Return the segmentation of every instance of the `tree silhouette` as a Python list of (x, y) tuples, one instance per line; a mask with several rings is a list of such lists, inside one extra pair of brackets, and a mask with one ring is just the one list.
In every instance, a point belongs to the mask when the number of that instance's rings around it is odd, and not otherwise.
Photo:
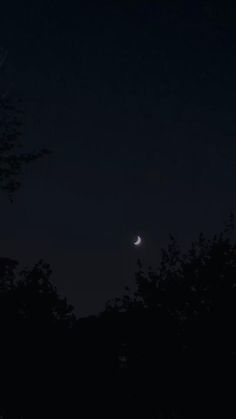
[[(19, 101), (13, 98), (9, 93), (2, 89), (0, 92), (0, 188), (7, 193), (11, 200), (15, 191), (19, 189), (20, 185), (20, 176), (23, 172), (26, 165), (47, 155), (50, 153), (48, 149), (44, 149), (34, 152), (28, 152), (24, 151), (21, 141), (23, 133), (23, 113), (20, 107)], [(5, 56), (2, 52), (0, 55), (0, 70), (3, 65), (5, 60)]]
[(130, 395), (129, 409), (143, 414), (147, 417), (184, 418), (214, 417), (218, 413), (227, 417), (235, 415), (234, 397), (235, 385), (231, 383), (235, 373), (236, 361), (235, 321), (236, 317), (236, 245), (232, 239), (232, 222), (224, 231), (210, 239), (206, 239), (202, 233), (187, 252), (181, 252), (174, 238), (170, 237), (170, 243), (167, 250), (163, 250), (159, 269), (156, 273), (149, 269), (145, 271), (140, 261), (136, 281), (137, 287), (136, 292), (108, 305), (106, 312), (119, 315), (123, 318), (119, 344), (123, 349), (122, 355), (126, 365), (124, 376)]
[(58, 294), (50, 279), (51, 271), (49, 265), (41, 261), (31, 269), (20, 270), (17, 262), (7, 258), (0, 258), (0, 336), (1, 340), (0, 357), (1, 380), (0, 385), (0, 406), (5, 418), (33, 417), (39, 417), (48, 404), (48, 411), (52, 409), (59, 383), (65, 379), (65, 372), (63, 368), (62, 353), (66, 354), (66, 348), (69, 343), (68, 334), (72, 327), (75, 320), (72, 307), (62, 298)]
[(7, 258), (0, 258), (0, 367), (1, 371), (0, 392), (0, 406), (4, 419), (69, 417), (99, 415), (104, 418), (133, 417), (141, 415), (148, 418), (184, 418), (214, 417), (218, 413), (227, 417), (235, 416), (234, 396), (235, 386), (232, 380), (235, 376), (236, 364), (235, 318), (236, 310), (236, 245), (233, 240), (232, 227), (227, 227), (224, 232), (207, 239), (203, 234), (183, 253), (172, 236), (167, 250), (163, 250), (158, 272), (148, 269), (139, 261), (136, 279), (136, 291), (110, 304), (100, 315), (76, 320), (71, 307), (57, 292), (50, 279), (51, 271), (49, 265), (41, 261), (31, 269), (21, 270), (16, 262)]

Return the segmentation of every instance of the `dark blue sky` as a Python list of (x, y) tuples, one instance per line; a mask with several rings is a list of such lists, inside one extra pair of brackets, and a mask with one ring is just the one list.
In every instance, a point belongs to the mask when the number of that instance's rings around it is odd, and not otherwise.
[[(68, 2), (56, 1), (24, 2), (10, 1), (2, 9), (0, 20), (0, 32), (1, 46), (9, 53), (2, 74), (2, 83), (22, 100), (25, 112), (24, 142), (30, 148), (48, 147), (53, 150), (53, 155), (29, 168), (24, 178), (24, 186), (18, 194), (13, 206), (1, 195), (1, 252), (30, 265), (42, 257), (52, 264), (56, 284), (75, 306), (78, 313), (83, 315), (97, 312), (107, 299), (120, 293), (125, 285), (133, 280), (137, 257), (141, 257), (148, 264), (157, 265), (159, 249), (167, 242), (169, 232), (175, 234), (181, 243), (186, 243), (203, 230), (210, 233), (221, 229), (231, 210), (235, 210), (236, 149), (235, 94), (236, 90), (235, 11), (231, 3), (207, 1), (189, 2), (149, 2), (135, 1)], [(130, 245), (135, 234), (143, 235), (145, 245), (137, 250)]]

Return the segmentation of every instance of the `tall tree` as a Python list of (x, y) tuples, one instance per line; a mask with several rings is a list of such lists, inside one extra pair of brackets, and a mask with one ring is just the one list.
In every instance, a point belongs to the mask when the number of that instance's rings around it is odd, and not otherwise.
[(120, 313), (123, 328), (118, 345), (123, 347), (123, 357), (125, 364), (125, 382), (128, 382), (128, 391), (130, 395), (130, 409), (136, 409), (147, 417), (184, 418), (212, 417), (219, 413), (223, 416), (230, 417), (235, 414), (234, 398), (235, 386), (232, 379), (236, 371), (236, 244), (233, 239), (232, 220), (226, 227), (225, 231), (209, 239), (202, 234), (192, 244), (187, 252), (182, 252), (172, 236), (167, 250), (163, 250), (159, 269), (156, 273), (150, 269), (146, 271), (140, 262), (136, 279), (137, 287), (134, 295), (130, 294), (108, 307), (107, 313)]
[[(19, 102), (3, 89), (1, 89), (0, 92), (0, 188), (8, 194), (11, 199), (15, 191), (18, 190), (21, 184), (20, 180), (20, 176), (23, 172), (26, 165), (49, 154), (49, 150), (43, 149), (33, 152), (29, 152), (25, 150), (22, 144), (23, 130), (23, 113), (20, 107)], [(0, 71), (5, 61), (5, 55), (0, 53)]]

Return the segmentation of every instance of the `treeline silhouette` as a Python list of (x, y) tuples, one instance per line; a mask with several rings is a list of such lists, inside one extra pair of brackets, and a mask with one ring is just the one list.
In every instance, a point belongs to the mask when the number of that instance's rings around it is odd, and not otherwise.
[(232, 237), (232, 225), (223, 232), (207, 240), (202, 233), (187, 252), (182, 252), (172, 236), (167, 250), (163, 250), (158, 271), (145, 270), (139, 260), (136, 278), (136, 291), (109, 303), (100, 315), (76, 319), (71, 306), (58, 293), (51, 281), (51, 271), (49, 265), (41, 261), (31, 269), (21, 270), (15, 260), (0, 258), (0, 417), (10, 419), (99, 417), (106, 418), (134, 417), (157, 418), (212, 418), (219, 414), (223, 417), (235, 417), (235, 364), (236, 350), (235, 331), (236, 309), (236, 245)]

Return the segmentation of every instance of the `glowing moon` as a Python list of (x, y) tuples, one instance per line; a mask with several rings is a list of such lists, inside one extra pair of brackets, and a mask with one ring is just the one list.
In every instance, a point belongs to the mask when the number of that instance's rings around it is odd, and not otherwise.
[(140, 246), (142, 242), (142, 240), (140, 236), (137, 236), (137, 238), (134, 242), (135, 247), (136, 246)]

